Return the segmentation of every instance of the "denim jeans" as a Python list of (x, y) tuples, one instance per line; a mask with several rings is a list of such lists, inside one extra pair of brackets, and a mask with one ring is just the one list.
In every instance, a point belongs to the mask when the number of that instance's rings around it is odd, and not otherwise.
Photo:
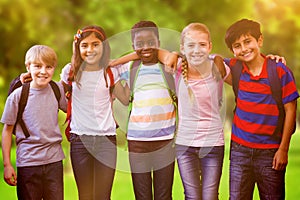
[(72, 133), (70, 139), (71, 145), (71, 161), (80, 200), (106, 200), (110, 199), (111, 191), (115, 173), (116, 161), (116, 136), (79, 136)]
[(18, 199), (23, 200), (42, 200), (40, 199), (49, 200), (62, 200), (64, 195), (63, 194), (63, 166), (62, 161), (58, 161), (60, 162), (56, 162), (44, 165), (37, 166), (21, 167), (17, 167), (17, 193)]
[(285, 170), (279, 171), (272, 169), (272, 165), (273, 159), (277, 149), (255, 149), (246, 147), (231, 141), (230, 164), (230, 199), (235, 200), (252, 200), (255, 183), (257, 183), (260, 199), (265, 200), (280, 200), (285, 198)]
[[(152, 200), (154, 195), (154, 200), (172, 200), (172, 189), (174, 173), (174, 169), (175, 153), (173, 145), (173, 140), (167, 140), (165, 141), (128, 141), (129, 154), (129, 158), (131, 170), (133, 186), (136, 200)], [(151, 191), (153, 187), (154, 192)]]
[(224, 155), (224, 146), (206, 147), (193, 147), (178, 145), (176, 145), (176, 154), (178, 165), (179, 170), (183, 185), (186, 200), (214, 200), (218, 199), (218, 192), (220, 180), (222, 172), (223, 161)]

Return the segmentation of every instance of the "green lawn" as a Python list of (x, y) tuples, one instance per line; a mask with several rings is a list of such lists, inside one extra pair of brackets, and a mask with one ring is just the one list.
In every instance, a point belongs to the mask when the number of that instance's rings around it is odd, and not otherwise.
[[(299, 180), (296, 179), (300, 176), (300, 145), (298, 145), (300, 142), (300, 132), (294, 135), (292, 139), (291, 146), (289, 154), (289, 162), (287, 170), (286, 179), (286, 199), (291, 200), (298, 199), (300, 195), (299, 184)], [(130, 175), (128, 172), (121, 171), (117, 171), (113, 187), (112, 196), (112, 200), (133, 200), (134, 198), (132, 185)], [(71, 169), (69, 158), (65, 159), (65, 200), (73, 200), (77, 199), (77, 192), (75, 183)], [(229, 163), (228, 158), (228, 136), (226, 142), (227, 146), (226, 151), (224, 162), (223, 174), (221, 179), (220, 192), (220, 199), (228, 199), (228, 167)], [(5, 184), (1, 177), (0, 185), (0, 189), (1, 199), (13, 200), (17, 199), (16, 196), (15, 188)], [(183, 200), (183, 190), (179, 174), (176, 167), (173, 189), (173, 200)], [(256, 191), (254, 199), (259, 199)], [(123, 156), (118, 159), (123, 160), (127, 158), (122, 155)], [(3, 166), (2, 164), (0, 170), (3, 175)], [(66, 155), (68, 155), (68, 149), (65, 149)]]

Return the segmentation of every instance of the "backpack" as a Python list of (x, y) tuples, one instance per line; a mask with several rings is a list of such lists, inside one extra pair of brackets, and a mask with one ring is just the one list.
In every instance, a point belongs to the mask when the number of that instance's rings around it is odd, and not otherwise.
[[(69, 77), (68, 85), (69, 85), (68, 90), (66, 93), (66, 97), (68, 101), (67, 109), (67, 113), (65, 123), (67, 123), (67, 126), (65, 130), (65, 134), (68, 141), (70, 142), (70, 138), (71, 132), (70, 134), (71, 129), (70, 126), (71, 122), (71, 118), (72, 102), (72, 97), (71, 99), (72, 93), (72, 82), (70, 78)], [(107, 69), (106, 67), (106, 72), (109, 77), (111, 85), (110, 84), (109, 90), (111, 98), (112, 101), (114, 99), (112, 94), (114, 86), (114, 77), (112, 71), (110, 67), (108, 67)], [(70, 69), (69, 76), (70, 77), (73, 76), (73, 73), (72, 69)], [(106, 82), (106, 75), (104, 72), (104, 76)], [(118, 128), (118, 125), (117, 126)]]
[[(285, 113), (284, 106), (282, 100), (282, 88), (280, 79), (277, 72), (277, 65), (274, 59), (268, 59), (267, 62), (267, 68), (268, 78), (270, 85), (272, 96), (276, 102), (279, 111), (278, 120), (277, 126), (273, 134), (278, 136), (282, 133), (284, 122), (285, 117)], [(240, 61), (236, 59), (224, 59), (227, 64), (229, 64), (231, 70), (232, 78), (232, 86), (235, 96), (235, 101), (237, 101), (239, 83), (240, 77), (243, 67), (243, 63)], [(296, 122), (295, 125), (293, 129), (293, 133), (295, 132), (296, 126)]]
[[(16, 129), (17, 124), (19, 124), (21, 127), (26, 138), (30, 137), (30, 135), (25, 123), (23, 119), (23, 113), (25, 109), (28, 99), (30, 87), (30, 83), (23, 83), (23, 85), (21, 81), (19, 76), (13, 80), (10, 84), (10, 86), (8, 94), (9, 95), (16, 89), (22, 86), (20, 99), (18, 104), (18, 108), (17, 117), (13, 130), (13, 134), (15, 135)], [(61, 99), (61, 94), (58, 86), (55, 82), (51, 80), (49, 83), (55, 95), (57, 101), (59, 106), (60, 97)]]
[[(178, 113), (177, 109), (178, 101), (176, 94), (175, 82), (174, 79), (173, 75), (165, 71), (164, 67), (160, 67), (160, 68), (163, 73), (162, 73), (164, 81), (168, 88), (168, 92), (171, 98), (175, 109), (176, 115), (176, 126), (178, 123)], [(130, 96), (128, 108), (128, 119), (129, 119), (131, 112), (132, 108), (132, 104), (134, 97), (134, 88), (135, 84), (141, 64), (141, 60), (135, 60), (131, 63), (130, 70), (130, 75), (129, 79), (130, 89)], [(128, 122), (127, 125), (128, 127)]]

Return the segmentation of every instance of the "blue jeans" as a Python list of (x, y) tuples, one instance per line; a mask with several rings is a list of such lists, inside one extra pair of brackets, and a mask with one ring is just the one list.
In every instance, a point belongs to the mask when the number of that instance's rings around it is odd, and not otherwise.
[[(173, 146), (173, 140), (167, 140), (165, 141), (128, 141), (129, 157), (130, 164), (135, 197), (136, 200), (152, 200), (154, 195), (154, 200), (172, 200), (172, 186), (173, 184), (174, 170), (175, 152)], [(154, 192), (151, 191), (153, 187)]]
[(75, 179), (77, 186), (79, 198), (81, 200), (106, 200), (110, 199), (111, 191), (115, 173), (116, 161), (116, 136), (79, 136), (72, 133), (70, 139), (71, 145), (71, 159), (73, 171)]
[(218, 200), (218, 192), (220, 180), (222, 172), (223, 161), (224, 155), (224, 146), (206, 147), (193, 147), (178, 145), (176, 145), (176, 154), (178, 165), (179, 170), (183, 185), (186, 200)]
[(60, 162), (56, 162), (44, 165), (37, 166), (21, 167), (17, 167), (17, 193), (18, 199), (25, 200), (42, 200), (40, 199), (49, 200), (63, 200), (63, 166), (62, 161), (58, 161)]
[(285, 170), (279, 171), (272, 169), (273, 158), (277, 150), (278, 149), (255, 149), (246, 147), (231, 141), (230, 164), (230, 199), (235, 200), (252, 200), (255, 183), (257, 183), (260, 199), (265, 200), (280, 200), (285, 198)]

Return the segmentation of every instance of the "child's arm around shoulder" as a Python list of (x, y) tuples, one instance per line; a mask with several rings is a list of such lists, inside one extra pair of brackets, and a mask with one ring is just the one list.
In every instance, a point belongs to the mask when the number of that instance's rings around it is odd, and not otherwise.
[(179, 54), (177, 52), (173, 51), (174, 52), (169, 52), (168, 50), (162, 49), (158, 49), (158, 57), (159, 61), (165, 65), (165, 70), (168, 72), (172, 73), (176, 71), (177, 67), (178, 60)]
[(210, 55), (211, 59), (213, 59), (215, 64), (216, 64), (217, 68), (218, 68), (219, 72), (220, 73), (222, 78), (224, 78), (227, 74), (225, 66), (223, 59), (223, 57), (221, 57), (221, 56), (217, 54), (212, 54), (214, 55)]
[(232, 76), (230, 72), (230, 68), (228, 73), (227, 67), (228, 69), (228, 65), (226, 68), (225, 64), (226, 65), (224, 61), (224, 59), (221, 55), (215, 54), (211, 54), (209, 57), (214, 60), (214, 62), (216, 65), (222, 78), (226, 78), (224, 80), (227, 84), (232, 85)]
[(109, 66), (113, 67), (129, 62), (134, 60), (138, 60), (139, 58), (137, 54), (135, 53), (137, 52), (133, 52), (128, 54), (127, 54), (121, 57), (110, 61)]
[(11, 160), (11, 153), (12, 135), (14, 125), (12, 125), (4, 124), (4, 126), (2, 132), (2, 152), (3, 156), (4, 172), (4, 179), (6, 183), (12, 186), (16, 186), (17, 182), (17, 176), (13, 166), (12, 167)]

